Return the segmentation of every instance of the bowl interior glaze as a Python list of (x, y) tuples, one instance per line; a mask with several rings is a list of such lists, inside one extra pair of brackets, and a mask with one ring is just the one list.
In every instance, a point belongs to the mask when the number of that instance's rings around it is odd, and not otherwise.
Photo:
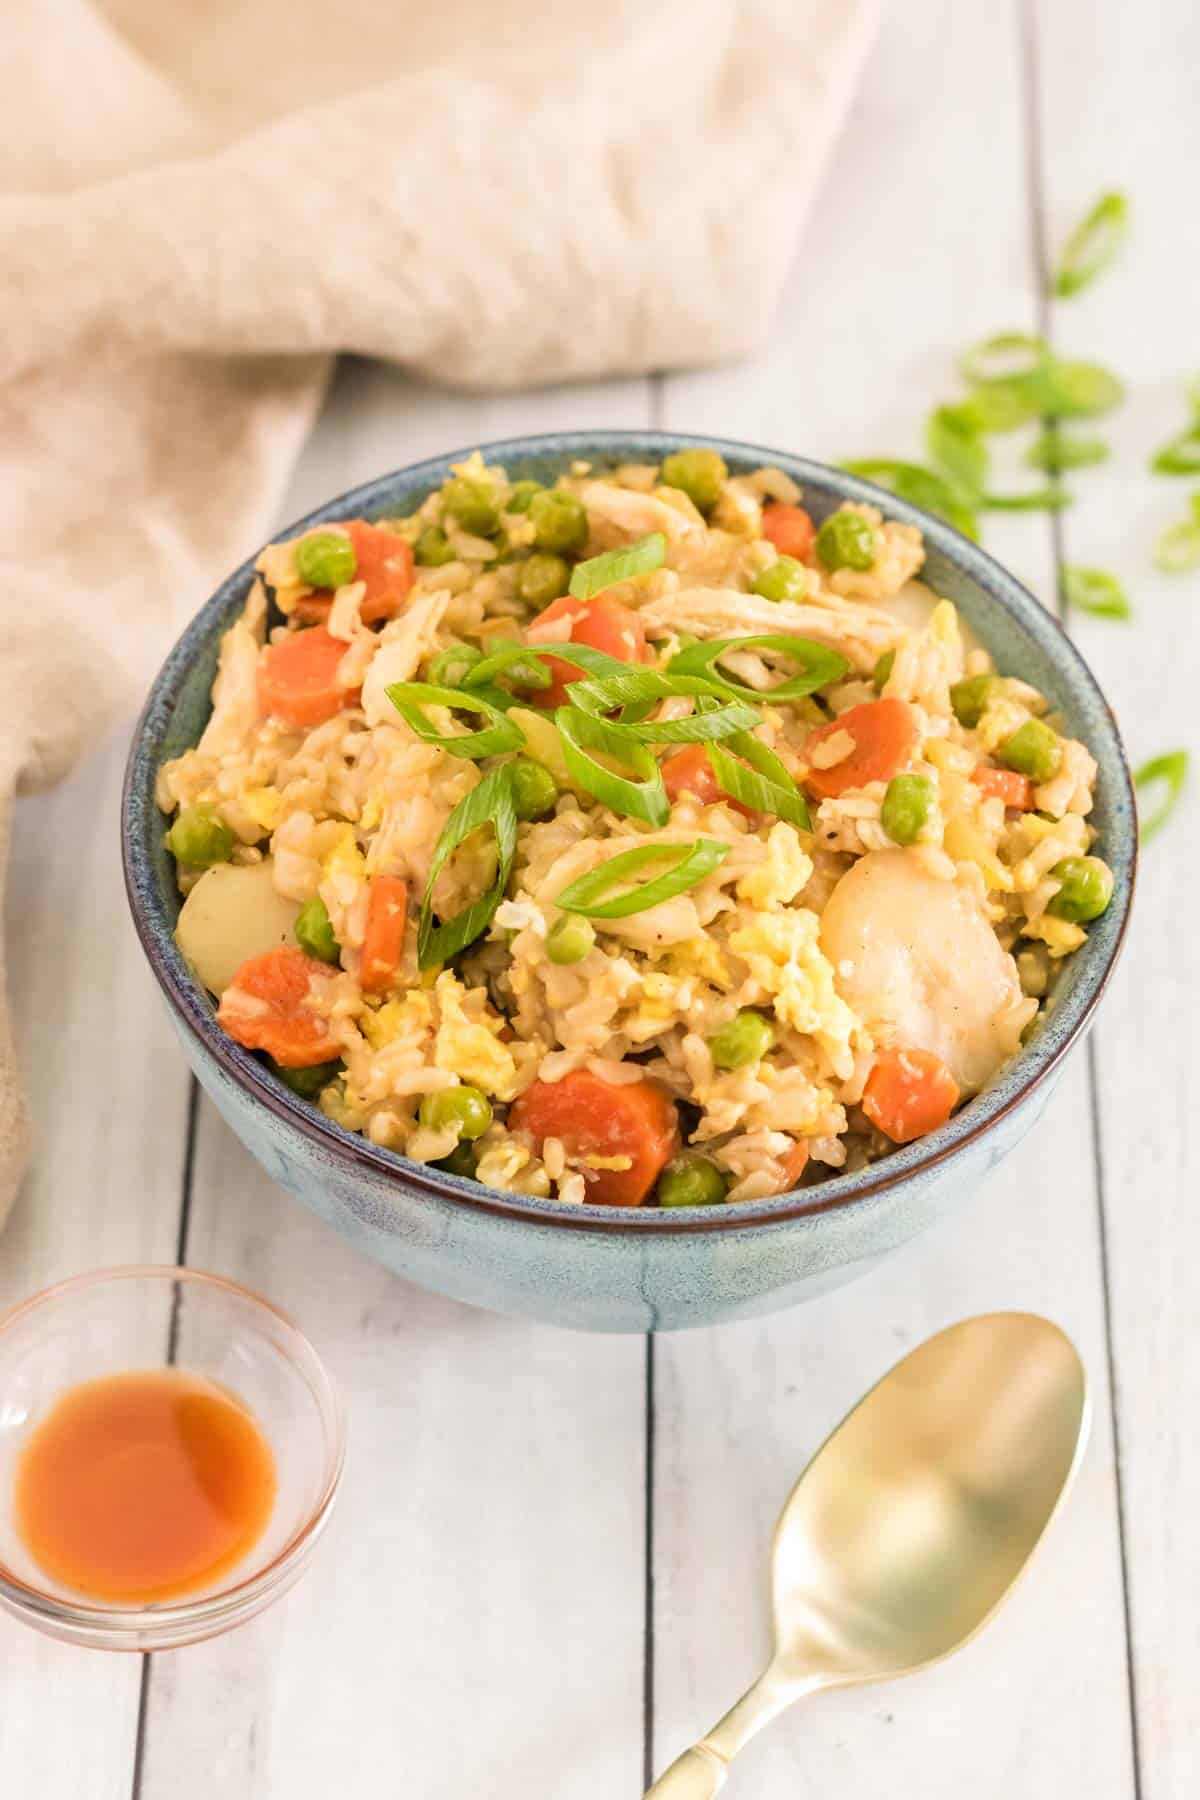
[[(578, 457), (609, 468), (622, 461), (657, 461), (676, 448), (701, 443), (718, 448), (735, 474), (767, 464), (782, 467), (804, 489), (804, 503), (818, 521), (845, 499), (869, 502), (924, 532), (927, 555), (921, 579), (954, 604), (1004, 672), (1019, 675), (1043, 692), (1100, 765), (1092, 821), (1115, 878), (1113, 901), (1065, 968), (1031, 1041), (988, 1087), (940, 1130), (858, 1173), (830, 1178), (817, 1187), (729, 1208), (683, 1210), (609, 1209), (493, 1192), (457, 1176), (419, 1165), (344, 1130), (283, 1088), (258, 1061), (215, 1026), (212, 1003), (193, 978), (174, 944), (173, 933), (180, 901), (153, 787), (160, 764), (196, 743), (207, 718), (220, 638), (242, 608), (253, 577), (253, 558), (231, 575), (196, 616), (166, 660), (134, 734), (123, 799), (123, 842), (127, 888), (136, 928), (161, 986), (183, 1024), (200, 1035), (210, 1055), (256, 1100), (352, 1163), (367, 1164), (411, 1190), (422, 1190), (505, 1215), (612, 1234), (710, 1232), (845, 1207), (949, 1156), (1011, 1110), (1053, 1069), (1083, 1029), (1108, 979), (1126, 929), (1136, 872), (1137, 828), (1132, 784), (1115, 720), (1089, 668), (1052, 615), (998, 563), (947, 525), (855, 476), (766, 447), (675, 433), (598, 431), (510, 439), (481, 445), (486, 460), (503, 464), (511, 475), (551, 481)], [(274, 535), (288, 538), (319, 521), (411, 512), (470, 449), (412, 465), (351, 490)]]

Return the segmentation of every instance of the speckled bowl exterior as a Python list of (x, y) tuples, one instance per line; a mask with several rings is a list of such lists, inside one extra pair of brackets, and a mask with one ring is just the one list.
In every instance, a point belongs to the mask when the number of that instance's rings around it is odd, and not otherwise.
[[(806, 505), (818, 520), (846, 499), (873, 502), (926, 534), (928, 583), (955, 604), (1001, 666), (1041, 688), (1100, 763), (1094, 823), (1116, 879), (1112, 903), (1064, 972), (1043, 1022), (1022, 1053), (945, 1127), (866, 1170), (757, 1203), (695, 1210), (614, 1210), (504, 1194), (411, 1161), (343, 1130), (285, 1088), (215, 1025), (213, 1003), (190, 973), (172, 938), (180, 902), (153, 788), (159, 767), (197, 741), (207, 717), (220, 637), (241, 609), (254, 574), (250, 560), (224, 582), (179, 640), (156, 679), (134, 737), (126, 776), (122, 822), (125, 875), (133, 919), (191, 1067), (225, 1119), (270, 1175), (376, 1260), (413, 1281), (463, 1301), (574, 1328), (613, 1331), (684, 1328), (761, 1314), (793, 1305), (850, 1279), (963, 1201), (1020, 1139), (1044, 1108), (1067, 1053), (1081, 1040), (1117, 957), (1128, 920), (1136, 868), (1136, 817), (1131, 781), (1114, 719), (1089, 669), (1051, 615), (995, 561), (942, 522), (835, 469), (755, 445), (723, 441), (717, 445), (734, 473), (775, 463), (802, 485)], [(551, 480), (580, 456), (600, 465), (655, 460), (698, 440), (670, 433), (598, 431), (514, 439), (483, 445), (484, 456), (517, 476)], [(277, 535), (289, 537), (319, 521), (412, 511), (466, 453), (458, 450), (354, 489)]]

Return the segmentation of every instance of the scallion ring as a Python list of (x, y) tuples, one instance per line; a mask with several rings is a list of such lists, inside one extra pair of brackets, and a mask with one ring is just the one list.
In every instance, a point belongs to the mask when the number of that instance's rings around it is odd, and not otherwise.
[(428, 672), (430, 682), (434, 685), (451, 688), (456, 688), (465, 682), (471, 670), (481, 661), (482, 652), (469, 644), (456, 644), (439, 651), (430, 661)]
[(773, 814), (806, 831), (811, 830), (811, 819), (806, 801), (786, 766), (760, 739), (749, 733), (706, 747), (706, 754), (722, 792), (753, 810)]
[[(503, 898), (516, 847), (517, 825), (509, 764), (493, 769), (452, 811), (437, 841), (429, 871), (420, 917), (418, 936), (418, 962), (422, 969), (446, 963), (483, 933)], [(496, 833), (497, 871), (489, 890), (450, 919), (436, 924), (433, 915), (433, 895), (438, 877), (452, 854), (475, 831), (489, 827)]]
[(943, 518), (964, 535), (973, 539), (978, 538), (978, 527), (973, 508), (965, 504), (960, 493), (938, 473), (922, 465), (892, 458), (868, 458), (843, 462), (842, 467), (848, 472), (871, 481), (911, 504)]
[(666, 538), (662, 532), (653, 532), (624, 547), (608, 551), (577, 564), (570, 577), (569, 594), (585, 601), (617, 584), (651, 572), (662, 566), (666, 558)]
[(1063, 570), (1062, 580), (1063, 596), (1068, 605), (1091, 616), (1119, 620), (1129, 620), (1133, 615), (1133, 609), (1120, 582), (1108, 571), (1098, 568), (1068, 564)]
[(931, 459), (937, 464), (968, 506), (974, 505), (986, 482), (990, 457), (980, 430), (963, 408), (955, 406), (940, 406), (931, 413), (926, 424), (926, 446)]
[(1173, 524), (1160, 533), (1154, 548), (1154, 560), (1157, 567), (1168, 573), (1185, 573), (1200, 565), (1200, 519), (1192, 518)]
[[(669, 676), (686, 675), (699, 676), (725, 695), (750, 703), (780, 703), (803, 698), (848, 674), (849, 664), (845, 657), (824, 645), (803, 637), (781, 634), (751, 634), (738, 637), (697, 642), (680, 651), (673, 657), (667, 672)], [(759, 648), (768, 649), (788, 657), (799, 666), (799, 673), (767, 689), (755, 689), (726, 674), (719, 666), (723, 657), (733, 651), (751, 651)]]
[(645, 744), (707, 742), (752, 729), (761, 719), (758, 710), (739, 700), (729, 699), (713, 681), (685, 674), (663, 673), (648, 669), (628, 669), (624, 675), (589, 679), (571, 685), (570, 696), (572, 705), (598, 719), (628, 707), (643, 708), (665, 698), (692, 697), (698, 705), (692, 715), (678, 720), (640, 722), (623, 713), (606, 721), (619, 734)]
[[(622, 853), (572, 882), (555, 897), (555, 904), (563, 911), (601, 920), (625, 918), (649, 909), (690, 889), (715, 870), (728, 854), (731, 845), (712, 839), (702, 839), (689, 843), (648, 845)], [(645, 867), (666, 862), (672, 864), (661, 874), (622, 893), (613, 894), (611, 890), (633, 880)]]
[[(554, 719), (560, 735), (564, 760), (573, 781), (615, 812), (659, 827), (667, 822), (670, 809), (661, 772), (652, 754), (641, 744), (608, 723), (572, 706), (558, 708)], [(634, 780), (596, 762), (588, 750), (599, 750), (633, 772)]]
[(1200, 416), (1189, 428), (1178, 434), (1160, 449), (1152, 460), (1151, 467), (1154, 472), (1168, 474), (1200, 474)]
[(1020, 379), (1043, 368), (1052, 356), (1044, 337), (1018, 332), (1003, 332), (982, 340), (965, 351), (960, 358), (959, 367), (964, 378), (973, 385), (987, 386), (994, 382), (1007, 383)]
[(1128, 234), (1128, 199), (1123, 193), (1110, 192), (1103, 195), (1068, 236), (1054, 280), (1053, 292), (1060, 297), (1069, 297), (1078, 293), (1106, 268), (1119, 252)]
[[(389, 699), (413, 732), (423, 741), (437, 745), (453, 755), (473, 760), (521, 748), (525, 742), (524, 734), (495, 701), (473, 688), (462, 690), (416, 682), (391, 684), (385, 690)], [(423, 708), (434, 705), (483, 715), (490, 722), (479, 731), (449, 734), (429, 720)]]
[(1162, 784), (1165, 789), (1163, 800), (1142, 818), (1139, 835), (1142, 843), (1149, 841), (1166, 823), (1178, 800), (1185, 784), (1188, 772), (1189, 754), (1185, 748), (1161, 754), (1147, 761), (1133, 775), (1137, 790)]
[(988, 493), (982, 497), (981, 504), (986, 510), (1015, 512), (1032, 511), (1059, 511), (1073, 503), (1074, 496), (1060, 483), (1051, 481), (1042, 488), (1023, 493), (998, 494)]
[(503, 675), (516, 687), (523, 689), (545, 689), (552, 685), (553, 678), (543, 659), (535, 655), (526, 645), (514, 642), (506, 642), (494, 651), (485, 656), (468, 671), (465, 684), (473, 689), (479, 686), (493, 683), (497, 677)]
[(1109, 455), (1109, 446), (1101, 439), (1076, 435), (1049, 428), (1040, 433), (1030, 446), (1025, 457), (1026, 466), (1054, 474), (1070, 469), (1091, 466), (1106, 460)]

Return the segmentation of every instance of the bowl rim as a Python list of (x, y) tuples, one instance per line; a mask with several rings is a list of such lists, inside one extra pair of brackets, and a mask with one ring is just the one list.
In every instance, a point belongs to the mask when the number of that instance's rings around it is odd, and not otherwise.
[(314, 1397), (331, 1430), (330, 1452), (320, 1494), (269, 1562), (250, 1575), (196, 1598), (133, 1605), (72, 1598), (24, 1579), (0, 1557), (0, 1598), (30, 1620), (111, 1637), (115, 1648), (123, 1638), (137, 1639), (147, 1633), (169, 1637), (179, 1630), (188, 1640), (216, 1634), (237, 1623), (285, 1581), (322, 1532), (332, 1512), (345, 1467), (346, 1413), (330, 1374), (310, 1338), (287, 1312), (253, 1289), (230, 1278), (178, 1264), (128, 1264), (89, 1270), (58, 1281), (0, 1312), (0, 1339), (27, 1317), (85, 1290), (136, 1280), (155, 1280), (225, 1293), (275, 1317), (296, 1341), (306, 1365), (301, 1371), (311, 1388), (315, 1376)]
[(148, 746), (168, 719), (193, 661), (209, 644), (215, 624), (253, 581), (258, 550), (223, 581), (182, 632), (155, 678), (133, 732), (121, 799), (122, 860), (128, 902), (142, 948), (174, 1014), (233, 1084), (326, 1156), (440, 1201), (454, 1201), (499, 1219), (611, 1236), (676, 1236), (737, 1231), (837, 1213), (902, 1187), (913, 1175), (930, 1175), (1001, 1124), (1047, 1081), (1086, 1029), (1106, 988), (1126, 938), (1139, 864), (1133, 779), (1115, 716), (1095, 676), (1058, 619), (998, 561), (952, 526), (875, 484), (825, 463), (747, 441), (646, 427), (555, 432), (487, 440), (398, 467), (335, 496), (278, 530), (268, 542), (296, 535), (324, 521), (359, 516), (387, 503), (398, 484), (412, 490), (439, 485), (451, 466), (479, 450), (487, 462), (519, 462), (539, 458), (607, 460), (633, 450), (657, 460), (677, 447), (710, 446), (737, 464), (780, 466), (799, 483), (881, 508), (889, 518), (918, 527), (928, 547), (940, 553), (1018, 624), (1088, 698), (1110, 742), (1116, 778), (1110, 808), (1130, 829), (1104, 850), (1117, 877), (1112, 904), (1089, 936), (1094, 961), (1035, 1038), (1005, 1065), (996, 1081), (937, 1131), (854, 1173), (829, 1176), (817, 1186), (719, 1208), (677, 1209), (604, 1207), (508, 1193), (414, 1162), (340, 1126), (270, 1078), (264, 1066), (216, 1026), (214, 1010), (177, 950), (168, 921), (154, 907), (153, 877), (133, 817), (143, 799), (151, 806), (159, 753)]

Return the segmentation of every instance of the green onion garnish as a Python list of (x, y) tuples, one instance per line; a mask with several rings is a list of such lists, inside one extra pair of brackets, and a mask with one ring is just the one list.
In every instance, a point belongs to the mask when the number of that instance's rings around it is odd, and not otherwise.
[(1038, 417), (1039, 409), (1036, 397), (1023, 387), (1019, 376), (1014, 380), (997, 380), (976, 388), (969, 398), (950, 409), (961, 416), (964, 424), (982, 433), (1008, 433)]
[(956, 529), (972, 539), (978, 538), (978, 526), (973, 509), (963, 504), (961, 497), (941, 475), (921, 465), (897, 459), (873, 458), (848, 461), (841, 465), (846, 471), (874, 482), (909, 503), (942, 517)]
[(1194, 474), (1200, 472), (1200, 416), (1188, 428), (1178, 434), (1160, 449), (1152, 459), (1151, 467), (1154, 472), (1169, 474)]
[[(413, 732), (423, 741), (435, 744), (453, 755), (473, 760), (521, 748), (526, 740), (519, 727), (506, 717), (500, 706), (474, 689), (461, 690), (415, 682), (390, 684), (385, 690), (387, 696)], [(433, 705), (479, 714), (491, 722), (481, 730), (449, 735), (425, 716), (423, 708)]]
[(628, 669), (624, 674), (581, 681), (570, 686), (570, 704), (593, 717), (604, 719), (619, 708), (631, 707), (637, 710), (668, 697), (695, 697), (698, 711), (681, 720), (642, 722), (622, 717), (606, 719), (610, 729), (624, 737), (648, 744), (703, 742), (727, 737), (754, 727), (760, 721), (759, 711), (739, 700), (729, 700), (714, 682), (693, 676), (661, 673), (647, 669)]
[(444, 687), (456, 688), (465, 682), (469, 673), (482, 659), (482, 652), (469, 644), (456, 644), (439, 651), (430, 661), (428, 671), (429, 679), (432, 684)]
[(1145, 844), (1165, 825), (1179, 798), (1185, 784), (1189, 765), (1189, 752), (1181, 749), (1162, 754), (1144, 763), (1134, 774), (1135, 786), (1139, 789), (1164, 784), (1164, 797), (1158, 806), (1143, 817), (1139, 833), (1140, 841)]
[(1024, 493), (1008, 494), (986, 494), (982, 499), (982, 504), (986, 510), (1009, 511), (1058, 511), (1073, 503), (1074, 496), (1060, 482), (1049, 482), (1042, 488)]
[(1066, 565), (1062, 572), (1062, 595), (1068, 605), (1091, 616), (1119, 620), (1129, 620), (1133, 615), (1133, 610), (1122, 584), (1110, 573), (1102, 569), (1077, 565)]
[(1043, 337), (1024, 333), (1006, 332), (993, 335), (972, 346), (960, 356), (959, 366), (964, 378), (972, 385), (986, 386), (996, 382), (1007, 384), (1040, 371), (1051, 359), (1050, 347)]
[(1076, 295), (1109, 265), (1124, 244), (1128, 231), (1128, 200), (1123, 193), (1111, 192), (1102, 196), (1067, 238), (1053, 284), (1053, 292), (1061, 298)]
[[(845, 676), (849, 669), (848, 661), (836, 651), (807, 638), (778, 634), (753, 634), (731, 638), (698, 642), (678, 652), (669, 665), (668, 674), (700, 676), (726, 696), (751, 703), (778, 703), (800, 699)], [(721, 659), (732, 651), (752, 650), (764, 647), (787, 656), (798, 665), (799, 673), (765, 690), (754, 689), (723, 672), (719, 666)]]
[(666, 557), (666, 538), (662, 532), (653, 532), (625, 547), (600, 554), (576, 565), (570, 577), (569, 592), (573, 597), (588, 600), (607, 588), (650, 572), (662, 566)]
[(966, 505), (973, 507), (987, 479), (989, 454), (978, 427), (972, 423), (964, 408), (941, 405), (930, 415), (926, 425), (926, 446), (931, 459), (958, 491)]
[[(655, 844), (622, 853), (571, 883), (556, 896), (555, 904), (564, 911), (598, 919), (619, 919), (645, 911), (692, 888), (713, 871), (726, 857), (731, 846), (718, 840), (701, 839), (689, 844)], [(613, 888), (632, 880), (645, 866), (666, 862), (673, 865), (647, 882), (607, 898)]]
[(1102, 366), (1091, 362), (1056, 358), (1043, 337), (1020, 333), (1000, 333), (970, 348), (959, 361), (964, 377), (978, 390), (977, 398), (1003, 391), (1010, 406), (1029, 408), (1027, 416), (1089, 416), (1110, 410), (1124, 398), (1124, 387), (1118, 378)]
[(466, 674), (466, 684), (472, 689), (493, 683), (497, 676), (503, 675), (517, 687), (523, 689), (544, 689), (552, 685), (552, 674), (543, 661), (523, 644), (512, 642), (504, 644), (472, 666)]
[(1038, 435), (1026, 453), (1025, 461), (1028, 466), (1051, 473), (1094, 465), (1108, 459), (1110, 449), (1102, 439), (1059, 432), (1056, 428), (1048, 428)]
[(706, 753), (722, 792), (754, 810), (776, 815), (805, 831), (811, 831), (811, 819), (805, 799), (785, 765), (759, 738), (747, 733), (730, 739), (723, 744), (708, 744)]
[(1083, 417), (1104, 413), (1119, 405), (1125, 397), (1125, 387), (1118, 377), (1101, 365), (1087, 361), (1054, 359), (1046, 369), (1041, 410), (1046, 414), (1064, 417)]
[[(670, 809), (661, 772), (655, 759), (642, 744), (608, 723), (574, 707), (567, 705), (556, 710), (554, 720), (560, 735), (564, 760), (573, 781), (614, 811), (659, 827), (666, 823)], [(589, 749), (598, 750), (632, 771), (636, 780), (603, 766), (587, 753)]]
[(1154, 548), (1155, 565), (1167, 573), (1184, 573), (1200, 565), (1200, 519), (1192, 518), (1169, 526), (1159, 535)]
[[(455, 808), (448, 818), (435, 847), (424, 894), (418, 932), (418, 961), (421, 969), (445, 963), (481, 935), (501, 902), (511, 869), (518, 833), (509, 764), (504, 764), (492, 770)], [(435, 924), (433, 914), (433, 893), (438, 878), (449, 857), (472, 833), (489, 825), (495, 832), (497, 851), (496, 877), (486, 893), (448, 920)]]

